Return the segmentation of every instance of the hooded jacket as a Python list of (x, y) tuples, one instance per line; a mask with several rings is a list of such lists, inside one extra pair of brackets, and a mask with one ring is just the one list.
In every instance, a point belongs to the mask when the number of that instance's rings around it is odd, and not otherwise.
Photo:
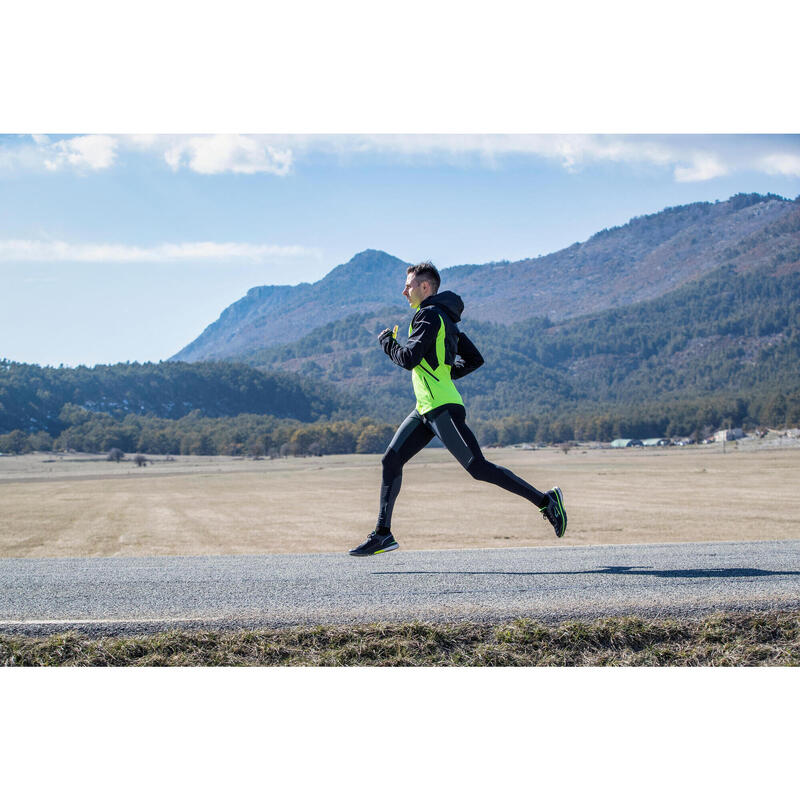
[(463, 400), (452, 382), (475, 370), (485, 362), (475, 346), (457, 327), (464, 305), (460, 297), (449, 290), (430, 296), (421, 302), (409, 325), (409, 337), (405, 346), (401, 346), (393, 337), (387, 335), (381, 340), (384, 350), (394, 363), (412, 372), (412, 383), (417, 401), (416, 408), (420, 414), (425, 414), (437, 407), (449, 403), (463, 404)]

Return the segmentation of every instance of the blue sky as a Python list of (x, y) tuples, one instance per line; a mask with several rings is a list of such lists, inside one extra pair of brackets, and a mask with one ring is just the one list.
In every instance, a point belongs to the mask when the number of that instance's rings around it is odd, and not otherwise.
[(528, 257), (551, 252), (638, 215), (689, 202), (722, 200), (738, 192), (773, 192), (792, 199), (800, 193), (800, 136), (567, 135), (509, 136), (447, 135), (295, 136), (225, 135), (191, 136), (19, 135), (0, 136), (0, 284), (5, 301), (0, 326), (0, 356), (23, 362), (72, 365), (165, 359), (184, 346), (253, 285), (314, 281), (365, 248), (382, 249), (405, 260), (431, 259), (439, 266)]

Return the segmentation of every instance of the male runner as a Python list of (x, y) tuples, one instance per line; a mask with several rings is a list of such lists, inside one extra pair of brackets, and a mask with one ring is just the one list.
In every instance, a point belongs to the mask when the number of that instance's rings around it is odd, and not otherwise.
[(558, 537), (563, 536), (568, 523), (561, 490), (557, 487), (543, 494), (510, 471), (485, 460), (473, 432), (466, 426), (464, 403), (453, 382), (481, 366), (484, 361), (474, 344), (457, 327), (464, 306), (460, 297), (449, 290), (438, 294), (440, 276), (434, 265), (427, 261), (408, 268), (406, 284), (403, 294), (416, 312), (411, 322), (406, 346), (401, 346), (390, 329), (383, 330), (378, 338), (386, 354), (398, 365), (412, 372), (412, 382), (417, 401), (416, 407), (398, 428), (382, 459), (383, 472), (377, 526), (364, 543), (349, 552), (354, 556), (368, 556), (397, 549), (399, 545), (390, 530), (393, 507), (401, 486), (403, 465), (437, 436), (473, 478), (495, 484), (532, 502), (553, 526)]

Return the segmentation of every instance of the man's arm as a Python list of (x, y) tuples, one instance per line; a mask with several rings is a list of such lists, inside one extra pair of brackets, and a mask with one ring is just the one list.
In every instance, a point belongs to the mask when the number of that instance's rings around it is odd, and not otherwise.
[(378, 336), (385, 353), (390, 357), (393, 362), (406, 369), (411, 370), (420, 363), (435, 341), (441, 321), (438, 312), (430, 307), (426, 307), (418, 315), (406, 345), (402, 346), (392, 337), (390, 329), (386, 329)]
[(459, 332), (458, 350), (457, 354), (458, 358), (451, 369), (451, 378), (455, 380), (461, 378), (477, 369), (484, 364), (484, 360), (480, 353), (470, 339), (463, 332)]

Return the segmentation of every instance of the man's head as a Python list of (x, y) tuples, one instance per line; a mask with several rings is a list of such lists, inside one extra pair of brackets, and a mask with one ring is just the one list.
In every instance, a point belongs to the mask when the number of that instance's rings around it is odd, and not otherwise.
[(406, 284), (403, 292), (412, 308), (416, 308), (428, 297), (437, 293), (440, 285), (440, 275), (435, 266), (429, 261), (425, 261), (407, 268)]

